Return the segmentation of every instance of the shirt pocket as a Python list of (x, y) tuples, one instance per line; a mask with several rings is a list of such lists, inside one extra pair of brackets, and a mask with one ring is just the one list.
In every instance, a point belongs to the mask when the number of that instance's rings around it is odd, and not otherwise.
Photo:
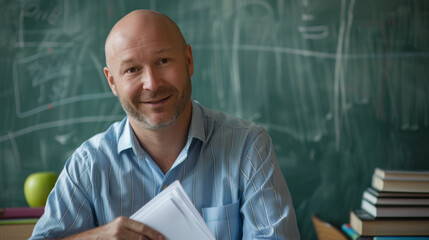
[(228, 205), (216, 207), (203, 208), (202, 211), (203, 218), (211, 232), (215, 235), (216, 239), (239, 239), (241, 234), (241, 219), (239, 210), (240, 206), (240, 202), (238, 201)]

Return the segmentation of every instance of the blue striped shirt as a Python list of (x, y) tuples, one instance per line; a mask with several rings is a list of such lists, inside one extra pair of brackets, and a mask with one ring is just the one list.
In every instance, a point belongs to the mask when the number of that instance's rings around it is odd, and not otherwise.
[(36, 225), (31, 239), (66, 237), (108, 223), (119, 216), (130, 216), (175, 180), (180, 181), (189, 197), (217, 239), (300, 239), (291, 197), (277, 162), (270, 137), (262, 127), (246, 121), (229, 116), (223, 113), (210, 110), (193, 101), (191, 124), (186, 145), (171, 168), (165, 175), (140, 145), (130, 126), (128, 119), (113, 124), (106, 132), (96, 135), (83, 143), (67, 161), (47, 202), (45, 212)]

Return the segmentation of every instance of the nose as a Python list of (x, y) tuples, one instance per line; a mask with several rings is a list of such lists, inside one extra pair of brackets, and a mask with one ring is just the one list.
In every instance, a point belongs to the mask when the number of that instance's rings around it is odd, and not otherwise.
[(157, 70), (152, 67), (147, 67), (145, 70), (143, 75), (142, 76), (143, 86), (143, 90), (151, 91), (152, 92), (156, 92), (159, 87), (162, 86), (163, 83), (160, 77), (160, 75), (157, 71)]

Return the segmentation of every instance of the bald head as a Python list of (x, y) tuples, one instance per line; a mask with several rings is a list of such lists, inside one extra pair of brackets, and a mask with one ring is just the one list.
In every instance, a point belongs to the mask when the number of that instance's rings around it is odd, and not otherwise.
[(133, 45), (137, 45), (142, 41), (155, 41), (161, 38), (166, 38), (173, 40), (185, 50), (186, 46), (186, 43), (178, 26), (167, 16), (158, 12), (150, 10), (135, 10), (127, 15), (117, 22), (111, 30), (106, 40), (105, 45), (106, 64), (109, 68), (110, 59), (119, 51), (125, 47), (133, 47)]

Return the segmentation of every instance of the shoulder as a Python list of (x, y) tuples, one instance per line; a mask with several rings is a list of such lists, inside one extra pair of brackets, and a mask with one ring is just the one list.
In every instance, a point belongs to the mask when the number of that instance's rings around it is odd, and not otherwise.
[(239, 133), (239, 134), (248, 136), (246, 138), (255, 138), (262, 135), (268, 137), (269, 137), (264, 127), (256, 123), (243, 119), (237, 117), (227, 113), (221, 111), (209, 109), (209, 108), (199, 105), (207, 129), (211, 131), (212, 134), (215, 134), (219, 132), (225, 134), (229, 132)]
[(214, 125), (221, 126), (232, 129), (254, 129), (260, 131), (264, 131), (263, 127), (253, 122), (243, 119), (237, 117), (231, 114), (224, 112), (216, 110), (210, 109), (206, 107), (199, 105), (200, 108), (203, 116), (206, 120), (207, 121), (213, 123)]
[(262, 147), (265, 151), (265, 152), (270, 151), (272, 143), (271, 139), (264, 127), (253, 122), (236, 117), (224, 112), (209, 109), (200, 105), (202, 120), (204, 126), (205, 138), (205, 145), (209, 146), (213, 149), (218, 149), (217, 153), (222, 152), (226, 154), (230, 154), (234, 153), (237, 158), (245, 156), (246, 152), (251, 151), (256, 147), (258, 148)]
[(116, 122), (115, 122), (109, 126), (109, 128), (105, 131), (97, 134), (90, 138), (84, 142), (82, 144), (78, 149), (99, 149), (102, 145), (107, 143), (112, 144), (117, 144), (123, 132), (125, 125), (127, 121), (125, 117), (122, 121)]
[(65, 167), (71, 175), (79, 175), (83, 172), (88, 170), (92, 168), (94, 164), (104, 164), (108, 163), (104, 160), (111, 158), (117, 154), (118, 145), (118, 141), (122, 134), (126, 122), (126, 118), (119, 122), (113, 123), (106, 131), (97, 134), (90, 138), (84, 142), (75, 150), (67, 161)]

